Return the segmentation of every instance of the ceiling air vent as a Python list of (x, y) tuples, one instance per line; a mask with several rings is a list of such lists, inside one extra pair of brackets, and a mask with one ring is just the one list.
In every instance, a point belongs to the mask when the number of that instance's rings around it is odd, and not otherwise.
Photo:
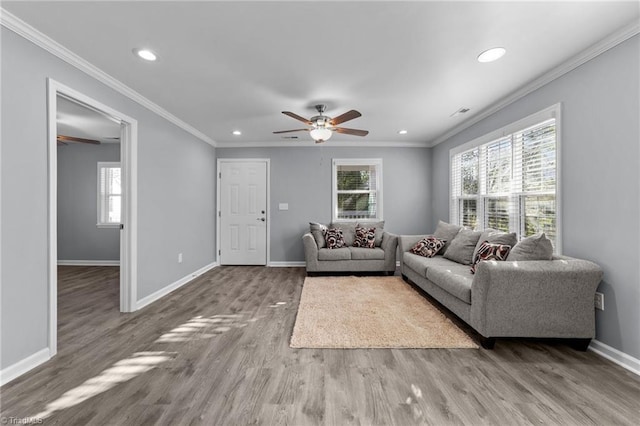
[(470, 109), (471, 108), (467, 108), (463, 107), (461, 108), (452, 114), (451, 113), (450, 117), (454, 117), (459, 115), (467, 113)]

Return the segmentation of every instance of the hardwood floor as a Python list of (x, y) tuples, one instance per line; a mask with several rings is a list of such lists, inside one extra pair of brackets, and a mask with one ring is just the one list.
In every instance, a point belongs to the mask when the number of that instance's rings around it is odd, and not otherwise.
[(149, 425), (242, 425), (246, 424), (331, 425), (460, 425), (546, 424), (563, 425), (635, 425), (640, 417), (640, 378), (590, 352), (577, 352), (562, 344), (514, 340), (498, 341), (494, 350), (472, 349), (444, 350), (369, 349), (347, 350), (292, 349), (288, 347), (305, 273), (303, 268), (223, 267), (212, 270), (157, 302), (133, 314), (118, 313), (118, 268), (102, 267), (60, 267), (59, 274), (59, 353), (54, 359), (1, 388), (3, 418), (43, 417), (45, 424), (78, 425)]

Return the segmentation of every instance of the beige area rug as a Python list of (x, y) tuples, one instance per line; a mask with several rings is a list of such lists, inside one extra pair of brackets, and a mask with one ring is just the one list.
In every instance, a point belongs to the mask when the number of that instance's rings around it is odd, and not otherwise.
[(363, 277), (345, 276), (343, 277), (307, 277), (304, 282), (300, 303), (290, 345), (293, 348), (478, 348), (474, 341), (433, 305), (399, 277)]

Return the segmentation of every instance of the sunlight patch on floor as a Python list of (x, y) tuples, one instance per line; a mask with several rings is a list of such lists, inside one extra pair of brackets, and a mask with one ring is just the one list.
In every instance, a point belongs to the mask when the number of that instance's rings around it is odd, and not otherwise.
[(418, 404), (418, 400), (423, 398), (422, 391), (417, 385), (411, 384), (411, 393), (405, 401), (405, 405), (411, 408), (412, 413), (415, 420), (420, 420), (423, 416), (423, 412), (420, 408)]
[(243, 320), (244, 316), (240, 314), (227, 314), (225, 315), (214, 315), (209, 317), (197, 316), (190, 319), (185, 323), (178, 326), (160, 336), (154, 343), (170, 343), (191, 341), (195, 339), (202, 339), (211, 338), (217, 335), (228, 332), (234, 328), (241, 328), (246, 326), (247, 322)]
[(66, 392), (60, 397), (46, 405), (45, 410), (31, 418), (45, 419), (49, 417), (55, 412), (69, 408), (79, 404), (86, 400), (99, 394), (105, 392), (119, 384), (130, 380), (144, 373), (153, 369), (159, 365), (174, 358), (176, 353), (162, 351), (136, 352), (131, 357), (117, 362), (111, 367), (103, 371), (98, 375), (86, 381), (80, 385)]

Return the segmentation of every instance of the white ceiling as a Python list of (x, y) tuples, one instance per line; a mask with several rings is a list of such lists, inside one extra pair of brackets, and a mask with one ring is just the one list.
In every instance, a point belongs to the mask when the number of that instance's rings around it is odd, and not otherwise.
[(120, 131), (120, 124), (102, 114), (58, 95), (57, 100), (57, 134), (62, 135), (97, 140), (103, 143), (119, 143)]
[[(614, 2), (505, 2), (293, 1), (103, 2), (2, 2), (2, 7), (221, 144), (285, 142), (271, 131), (300, 128), (300, 123), (280, 113), (286, 109), (307, 117), (315, 115), (312, 106), (320, 101), (328, 105), (327, 115), (335, 116), (354, 108), (364, 115), (343, 125), (371, 131), (366, 138), (336, 134), (330, 141), (408, 142), (430, 143), (464, 121), (470, 119), (622, 27), (638, 21), (640, 7), (638, 1)], [(494, 46), (504, 46), (508, 53), (498, 62), (483, 64), (475, 60), (481, 51)], [(161, 59), (155, 63), (145, 63), (131, 54), (135, 47), (152, 47)], [(471, 108), (469, 113), (455, 117), (449, 116), (461, 107)], [(234, 129), (242, 130), (242, 137), (230, 134)], [(298, 133), (300, 140), (309, 140), (307, 133)], [(400, 129), (408, 129), (408, 135), (398, 135)]]

